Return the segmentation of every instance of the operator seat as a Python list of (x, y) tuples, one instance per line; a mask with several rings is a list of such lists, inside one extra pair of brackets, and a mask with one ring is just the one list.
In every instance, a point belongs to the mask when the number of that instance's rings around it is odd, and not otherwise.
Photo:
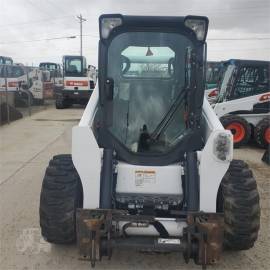
[(68, 72), (73, 73), (78, 73), (78, 70), (76, 66), (74, 65), (70, 65), (68, 69)]

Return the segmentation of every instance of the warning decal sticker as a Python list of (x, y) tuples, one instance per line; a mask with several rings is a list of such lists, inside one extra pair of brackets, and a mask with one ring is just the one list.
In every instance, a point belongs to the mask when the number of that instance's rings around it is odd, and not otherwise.
[(135, 173), (135, 185), (137, 186), (141, 186), (145, 184), (152, 184), (156, 183), (156, 173), (155, 171), (145, 170), (136, 170)]

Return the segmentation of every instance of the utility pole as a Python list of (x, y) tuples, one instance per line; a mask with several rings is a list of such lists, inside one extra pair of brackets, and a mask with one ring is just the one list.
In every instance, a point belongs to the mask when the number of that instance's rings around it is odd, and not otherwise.
[(80, 27), (80, 54), (82, 57), (82, 23), (86, 21), (86, 19), (82, 17), (81, 13), (80, 15), (76, 17), (79, 19)]

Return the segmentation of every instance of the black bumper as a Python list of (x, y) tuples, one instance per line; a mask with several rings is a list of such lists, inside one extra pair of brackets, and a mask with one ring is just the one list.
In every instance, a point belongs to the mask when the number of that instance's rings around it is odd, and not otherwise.
[(56, 96), (56, 97), (60, 98), (76, 100), (88, 100), (90, 97), (93, 91), (94, 90), (68, 90), (62, 89), (64, 90), (59, 90), (55, 92)]

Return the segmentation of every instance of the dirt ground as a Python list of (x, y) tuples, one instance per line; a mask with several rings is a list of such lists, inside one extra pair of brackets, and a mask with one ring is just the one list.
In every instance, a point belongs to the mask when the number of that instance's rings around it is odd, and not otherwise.
[[(71, 129), (79, 120), (83, 111), (81, 108), (75, 108), (63, 110), (55, 110), (52, 106), (45, 110), (0, 128), (0, 269), (4, 270), (23, 269), (21, 270), (48, 269), (53, 270), (90, 269), (90, 263), (78, 260), (76, 246), (57, 246), (46, 243), (40, 235), (38, 210), (41, 185), (44, 172), (50, 158), (57, 153), (70, 153)], [(259, 237), (254, 248), (243, 252), (224, 252), (223, 257), (218, 265), (209, 267), (209, 269), (269, 269), (270, 261), (270, 171), (270, 167), (261, 162), (263, 151), (254, 147), (247, 147), (235, 151), (235, 158), (243, 159), (247, 161), (251, 167), (257, 180), (261, 201), (261, 227)], [(101, 263), (97, 264), (96, 269), (201, 269), (192, 262), (186, 265), (181, 254), (149, 254), (126, 251), (115, 251), (111, 260), (104, 259)]]

